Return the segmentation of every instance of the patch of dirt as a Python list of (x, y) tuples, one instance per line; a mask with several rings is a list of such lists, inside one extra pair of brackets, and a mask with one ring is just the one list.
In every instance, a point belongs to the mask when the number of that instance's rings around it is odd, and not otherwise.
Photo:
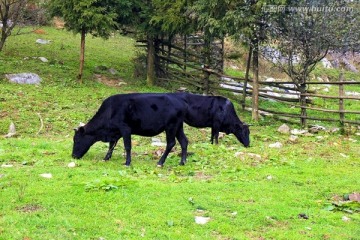
[(60, 18), (56, 17), (53, 19), (53, 23), (57, 30), (58, 29), (63, 29), (65, 24), (65, 22)]
[(97, 81), (105, 85), (112, 87), (121, 87), (122, 85), (126, 85), (126, 83), (121, 79), (112, 79), (105, 76), (99, 74), (95, 74), (94, 76)]
[(4, 111), (5, 112), (0, 112), (0, 118), (4, 118), (8, 116), (8, 112)]
[(27, 204), (27, 205), (20, 207), (16, 208), (16, 210), (17, 210), (24, 213), (30, 213), (42, 210), (43, 209), (40, 205), (34, 204)]
[(196, 172), (195, 173), (194, 178), (200, 180), (209, 180), (213, 178), (212, 176), (206, 175), (204, 172), (198, 171)]
[(38, 35), (47, 34), (45, 30), (41, 29), (37, 29), (33, 31), (35, 34), (40, 34)]

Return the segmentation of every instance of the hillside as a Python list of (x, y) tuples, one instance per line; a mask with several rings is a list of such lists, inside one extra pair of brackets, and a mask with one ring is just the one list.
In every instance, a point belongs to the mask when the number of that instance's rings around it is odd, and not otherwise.
[[(0, 57), (0, 203), (0, 239), (221, 239), (355, 239), (360, 233), (359, 201), (351, 200), (358, 197), (360, 182), (359, 177), (360, 165), (359, 128), (352, 127), (342, 136), (339, 131), (323, 130), (316, 133), (300, 134), (294, 138), (288, 133), (282, 134), (277, 130), (283, 123), (267, 117), (257, 123), (252, 123), (250, 113), (240, 111), (240, 107), (235, 103), (236, 110), (241, 120), (250, 123), (251, 141), (249, 148), (244, 148), (233, 135), (225, 135), (219, 141), (219, 145), (210, 145), (210, 129), (196, 129), (185, 125), (185, 133), (189, 140), (189, 157), (185, 166), (178, 166), (180, 149), (178, 143), (162, 169), (155, 166), (165, 147), (152, 146), (153, 138), (132, 136), (132, 166), (124, 167), (123, 143), (121, 139), (110, 162), (102, 161), (109, 145), (105, 143), (97, 142), (81, 160), (71, 159), (74, 129), (82, 122), (87, 122), (96, 112), (103, 99), (113, 94), (135, 92), (167, 92), (164, 88), (146, 86), (145, 79), (134, 77), (132, 60), (136, 55), (133, 38), (115, 36), (106, 41), (87, 37), (84, 83), (80, 84), (76, 81), (79, 47), (79, 37), (65, 31), (47, 27), (40, 33), (32, 33), (11, 37)], [(24, 85), (11, 83), (5, 78), (5, 74), (31, 72), (41, 76), (41, 83), (37, 85)], [(7, 134), (11, 123), (15, 125), (16, 133), (8, 138), (2, 137)], [(50, 40), (49, 44), (37, 44), (36, 39)], [(160, 134), (155, 141), (165, 142), (165, 134)], [(289, 125), (289, 129), (299, 131), (298, 125)], [(48, 62), (43, 62), (39, 57), (47, 58)]]

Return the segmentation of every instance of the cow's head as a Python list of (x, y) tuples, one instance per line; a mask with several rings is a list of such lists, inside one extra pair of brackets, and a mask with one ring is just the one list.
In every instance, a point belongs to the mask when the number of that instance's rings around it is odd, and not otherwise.
[(96, 142), (96, 137), (92, 135), (86, 133), (86, 130), (84, 126), (80, 126), (77, 128), (73, 130), (75, 130), (75, 134), (73, 138), (73, 146), (72, 157), (78, 159), (82, 158), (93, 144)]
[(249, 125), (245, 124), (237, 124), (235, 133), (234, 133), (237, 138), (245, 147), (249, 147), (250, 143), (250, 132)]

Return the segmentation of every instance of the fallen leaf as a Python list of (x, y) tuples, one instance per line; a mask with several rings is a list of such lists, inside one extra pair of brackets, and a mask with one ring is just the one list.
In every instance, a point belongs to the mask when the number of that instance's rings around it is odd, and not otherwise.
[(360, 193), (351, 193), (353, 194), (349, 194), (349, 200), (352, 201), (360, 202)]

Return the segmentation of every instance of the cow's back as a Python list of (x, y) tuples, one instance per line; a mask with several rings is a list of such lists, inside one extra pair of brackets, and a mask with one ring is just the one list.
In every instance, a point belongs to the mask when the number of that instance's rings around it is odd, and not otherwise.
[(173, 122), (182, 122), (185, 114), (185, 106), (184, 102), (174, 97), (167, 94), (144, 93), (142, 94), (134, 94), (114, 95), (111, 100), (112, 110), (110, 121), (117, 128), (128, 127), (131, 131), (132, 134), (147, 136), (153, 136), (164, 131), (167, 125)]
[(186, 102), (187, 106), (187, 112), (185, 116), (185, 121), (188, 125), (201, 128), (204, 127), (212, 127), (215, 121), (223, 121), (224, 110), (225, 103), (227, 100), (226, 98), (219, 96), (205, 96), (196, 94), (184, 93), (175, 93), (175, 97), (176, 96)]

